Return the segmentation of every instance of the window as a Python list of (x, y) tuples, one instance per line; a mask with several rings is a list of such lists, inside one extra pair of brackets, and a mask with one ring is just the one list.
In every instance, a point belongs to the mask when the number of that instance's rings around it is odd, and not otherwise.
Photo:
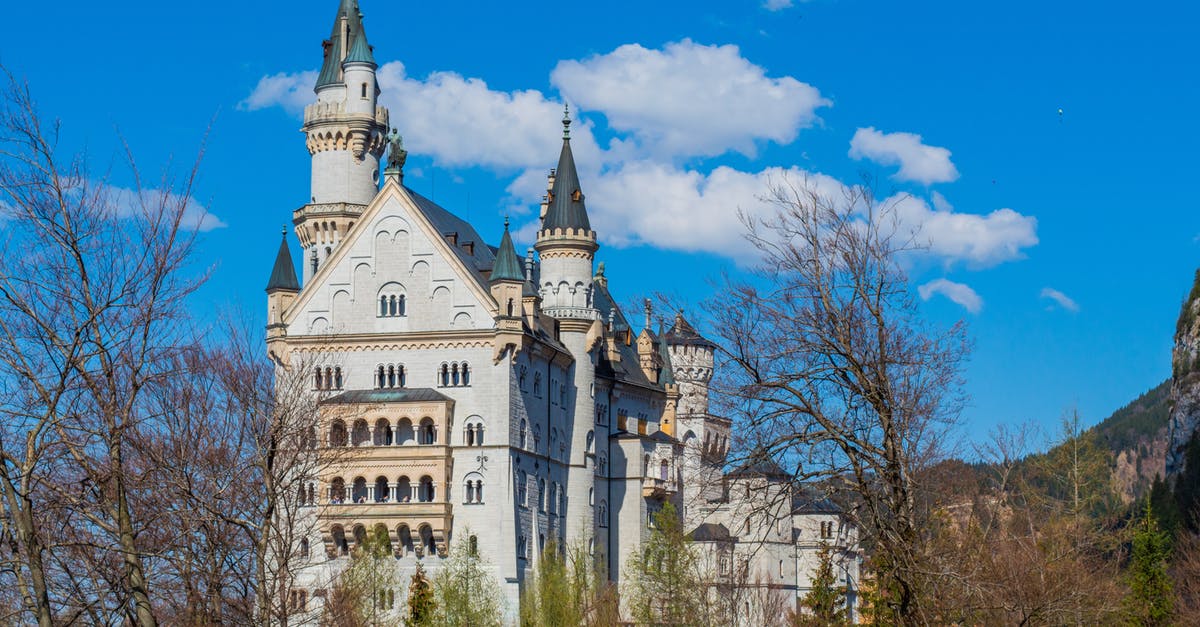
[(602, 528), (608, 528), (608, 509), (606, 501), (601, 500), (597, 512), (598, 526)]
[(827, 521), (821, 522), (820, 533), (820, 537), (823, 539), (829, 539), (833, 538), (833, 529), (834, 525), (833, 522)]
[(660, 464), (660, 479), (664, 482), (668, 480), (669, 474), (669, 462), (666, 460), (662, 460)]
[(595, 439), (594, 432), (589, 430), (586, 435), (586, 439), (585, 452), (589, 454), (593, 453), (594, 439)]
[(464, 442), (466, 446), (482, 446), (483, 442), (484, 426), (478, 417), (469, 419), (465, 427)]
[(473, 472), (467, 475), (464, 480), (464, 504), (475, 504), (483, 502), (483, 477), (479, 473)]
[(314, 385), (313, 389), (325, 391), (330, 390), (339, 390), (343, 388), (343, 380), (342, 369), (338, 366), (327, 366), (323, 368), (321, 367), (315, 367), (313, 381)]
[(299, 556), (306, 560), (310, 557), (310, 545), (308, 539), (302, 538), (299, 544)]
[(343, 447), (347, 445), (348, 438), (345, 423), (340, 420), (335, 420), (331, 426), (329, 436), (329, 446), (334, 447)]
[(453, 362), (451, 363), (443, 363), (439, 368), (437, 378), (440, 387), (466, 387), (470, 385), (471, 371), (468, 363), (464, 362)]
[(426, 417), (421, 420), (418, 432), (418, 444), (425, 445), (432, 445), (437, 444), (437, 437), (436, 426), (431, 418)]
[(527, 553), (526, 555), (527, 547), (526, 536), (520, 535), (517, 542), (517, 554), (519, 559), (527, 559)]
[(307, 590), (291, 590), (289, 597), (289, 608), (294, 611), (306, 611), (307, 599)]
[(549, 513), (554, 514), (557, 512), (557, 508), (556, 501), (557, 503), (558, 486), (557, 482), (552, 482), (550, 488), (548, 509)]
[(538, 509), (541, 513), (546, 511), (546, 484), (544, 479), (539, 479), (538, 484)]
[(524, 472), (517, 475), (517, 503), (522, 506), (527, 506), (527, 476)]
[(607, 454), (601, 452), (598, 457), (596, 467), (596, 474), (601, 477), (606, 476), (607, 472)]
[(367, 83), (365, 82), (361, 84), (361, 98), (366, 98), (367, 96)]
[(589, 506), (594, 506), (595, 502), (594, 501), (594, 488), (589, 488)]
[(418, 498), (420, 502), (433, 502), (435, 499), (435, 486), (432, 478), (428, 476), (423, 476), (420, 481), (418, 491)]
[(519, 389), (523, 392), (527, 391), (526, 382), (527, 384), (527, 366), (522, 365), (519, 370)]
[(380, 365), (376, 367), (375, 387), (379, 389), (402, 388), (406, 386), (406, 372), (405, 367), (401, 364), (390, 364), (386, 365)]
[(541, 398), (541, 373), (535, 373), (534, 380), (534, 396)]
[(527, 448), (527, 422), (523, 417), (520, 422), (518, 437), (519, 441), (519, 447), (523, 449)]
[(399, 292), (400, 287), (396, 284), (391, 284), (384, 287), (379, 297), (379, 306), (378, 317), (401, 317), (406, 315), (406, 298), (405, 294)]

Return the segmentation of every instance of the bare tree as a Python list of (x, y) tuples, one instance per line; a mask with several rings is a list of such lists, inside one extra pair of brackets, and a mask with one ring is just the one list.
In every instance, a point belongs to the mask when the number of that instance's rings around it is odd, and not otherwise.
[(705, 306), (722, 349), (714, 388), (725, 401), (747, 443), (742, 449), (768, 455), (788, 468), (796, 481), (837, 477), (860, 503), (850, 514), (874, 543), (876, 571), (898, 623), (922, 621), (924, 515), (918, 501), (920, 471), (938, 456), (944, 435), (955, 422), (961, 405), (959, 370), (969, 347), (961, 324), (940, 332), (922, 322), (901, 262), (919, 243), (918, 235), (901, 224), (895, 202), (877, 202), (867, 186), (841, 187), (839, 196), (828, 196), (807, 180), (796, 184), (786, 181), (770, 190), (776, 212), (767, 218), (744, 216), (749, 240), (761, 252), (762, 262), (749, 279), (727, 279), (718, 297)]

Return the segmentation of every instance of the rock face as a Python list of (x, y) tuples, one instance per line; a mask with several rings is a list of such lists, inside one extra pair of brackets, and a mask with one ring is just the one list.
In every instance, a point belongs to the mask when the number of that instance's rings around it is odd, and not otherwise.
[(1184, 450), (1190, 438), (1200, 425), (1200, 271), (1198, 271), (1190, 293), (1184, 303), (1178, 320), (1172, 357), (1172, 379), (1169, 428), (1169, 442), (1166, 459), (1166, 476), (1174, 476), (1182, 470), (1184, 458)]

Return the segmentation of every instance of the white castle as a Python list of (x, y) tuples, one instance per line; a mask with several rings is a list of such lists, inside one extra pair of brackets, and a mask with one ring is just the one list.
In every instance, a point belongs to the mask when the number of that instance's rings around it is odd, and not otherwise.
[[(566, 116), (558, 167), (552, 171), (535, 245), (522, 260), (505, 226), (498, 248), (489, 246), (470, 224), (403, 185), (404, 152), (377, 97), (376, 66), (356, 1), (341, 0), (315, 89), (316, 101), (305, 108), (303, 130), (312, 160), (310, 201), (292, 214), (303, 253), (300, 284), (285, 236), (268, 285), (268, 350), (278, 363), (305, 371), (319, 405), (318, 445), (350, 452), (311, 481), (305, 499), (313, 533), (302, 542), (307, 560), (290, 601), (298, 615), (315, 618), (356, 543), (381, 528), (388, 534), (399, 576), (393, 611), (398, 612), (418, 561), (432, 575), (455, 542), (470, 542), (490, 564), (515, 617), (522, 589), (548, 542), (589, 548), (606, 563), (609, 577), (619, 584), (628, 559), (648, 537), (653, 513), (673, 501), (714, 573), (780, 595), (788, 608), (804, 596), (822, 544), (834, 547), (838, 574), (854, 593), (859, 569), (857, 533), (828, 501), (794, 496), (779, 468), (762, 459), (725, 473), (731, 421), (708, 413), (715, 347), (678, 315), (669, 329), (652, 330), (649, 305), (640, 332), (621, 311), (595, 258), (598, 247), (573, 158)], [(391, 144), (387, 167), (380, 177), (381, 157)]]

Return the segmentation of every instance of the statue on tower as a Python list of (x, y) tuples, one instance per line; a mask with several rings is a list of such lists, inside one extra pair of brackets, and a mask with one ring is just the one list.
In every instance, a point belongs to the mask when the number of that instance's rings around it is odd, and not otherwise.
[(396, 128), (392, 128), (391, 132), (388, 136), (388, 160), (385, 175), (393, 175), (397, 176), (399, 181), (403, 181), (403, 169), (407, 156), (407, 151), (404, 149), (402, 137), (398, 132)]

